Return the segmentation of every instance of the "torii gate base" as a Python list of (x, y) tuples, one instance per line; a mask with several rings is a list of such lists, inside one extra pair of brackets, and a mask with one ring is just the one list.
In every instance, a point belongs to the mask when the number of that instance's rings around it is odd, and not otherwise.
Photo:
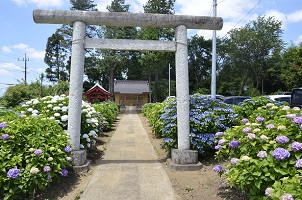
[[(141, 13), (104, 12), (92, 11), (58, 11), (34, 10), (33, 14), (35, 23), (66, 24), (73, 24), (72, 54), (71, 59), (70, 82), (68, 120), (68, 132), (71, 137), (71, 143), (74, 149), (73, 154), (75, 168), (77, 171), (89, 169), (89, 161), (86, 160), (86, 151), (80, 150), (80, 134), (82, 95), (83, 78), (84, 72), (85, 49), (129, 50), (142, 51), (156, 51), (175, 52), (176, 78), (177, 114), (178, 149), (173, 149), (171, 154), (172, 158), (168, 162), (170, 167), (177, 170), (199, 170), (202, 166), (198, 161), (198, 152), (190, 149), (190, 141), (189, 134), (190, 130), (189, 113), (189, 87), (188, 64), (187, 29), (197, 29), (220, 30), (223, 24), (222, 18), (216, 17), (191, 16), (183, 15), (172, 15)], [(97, 38), (85, 38), (86, 30), (86, 25), (98, 25), (113, 26), (136, 27), (171, 28), (175, 28), (175, 41), (134, 40), (101, 39)]]

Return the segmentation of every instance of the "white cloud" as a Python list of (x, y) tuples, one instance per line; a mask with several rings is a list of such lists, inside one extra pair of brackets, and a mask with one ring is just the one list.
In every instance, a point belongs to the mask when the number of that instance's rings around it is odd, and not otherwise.
[(67, 0), (11, 0), (14, 2), (18, 5), (21, 6), (25, 6), (29, 4), (34, 4), (36, 7), (41, 8), (50, 8), (52, 7), (59, 8), (63, 6), (65, 1)]
[(302, 44), (302, 35), (300, 35), (297, 40), (296, 40), (293, 42), (295, 46), (296, 44), (297, 46), (301, 44)]
[(29, 58), (30, 57), (36, 59), (44, 59), (45, 53), (45, 51), (39, 51), (34, 49), (30, 47), (26, 44), (21, 43), (13, 46), (13, 47), (17, 49), (25, 51)]
[(2, 52), (7, 53), (11, 53), (12, 52), (10, 47), (5, 46), (4, 45), (1, 49)]
[(302, 10), (298, 10), (300, 11), (296, 11), (288, 15), (288, 21), (291, 22), (301, 22), (302, 20)]
[(13, 72), (16, 71), (20, 71), (20, 73), (23, 69), (19, 66), (18, 66), (13, 63), (0, 63), (0, 74), (6, 76), (13, 76)]

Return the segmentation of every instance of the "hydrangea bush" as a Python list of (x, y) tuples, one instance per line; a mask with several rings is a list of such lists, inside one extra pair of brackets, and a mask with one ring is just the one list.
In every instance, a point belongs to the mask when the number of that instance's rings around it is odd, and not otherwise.
[(29, 196), (33, 196), (36, 190), (45, 188), (51, 182), (56, 180), (62, 176), (67, 176), (68, 172), (67, 168), (72, 166), (72, 159), (71, 154), (72, 148), (68, 142), (69, 138), (67, 134), (63, 130), (55, 121), (44, 118), (37, 118), (30, 116), (27, 117), (23, 116), (17, 117), (13, 120), (5, 121), (7, 118), (3, 117), (0, 117), (0, 133), (1, 137), (0, 142), (0, 199), (29, 199)]
[[(228, 105), (218, 100), (211, 99), (207, 99), (203, 98), (200, 94), (195, 94), (190, 96), (190, 136), (191, 148), (199, 151), (200, 155), (207, 155), (208, 152), (214, 148), (215, 139), (214, 134), (218, 131), (224, 131), (232, 126), (237, 115), (235, 114), (233, 109)], [(161, 107), (162, 110), (155, 112), (161, 114), (159, 118), (157, 114), (156, 120), (150, 121), (153, 127), (155, 122), (159, 124), (155, 126), (161, 127), (157, 134), (164, 138), (164, 142), (161, 147), (165, 148), (169, 153), (172, 148), (177, 148), (177, 109), (176, 100), (175, 98), (165, 102), (165, 107)], [(153, 113), (155, 111), (152, 109)]]
[(234, 186), (250, 195), (250, 199), (301, 199), (302, 195), (301, 183), (302, 163), (302, 113), (299, 108), (291, 108), (287, 106), (280, 105), (276, 103), (268, 103), (264, 106), (260, 106), (246, 118), (241, 119), (241, 125), (236, 126), (226, 131), (222, 134), (217, 134), (217, 138), (220, 148), (216, 155), (217, 158), (222, 159), (228, 158), (230, 163), (225, 170), (216, 166), (214, 170), (220, 174), (226, 174), (231, 186)]
[[(68, 104), (69, 98), (65, 95), (58, 96), (49, 96), (37, 99), (33, 99), (29, 101), (22, 104), (17, 110), (23, 115), (36, 117), (40, 116), (56, 122), (66, 131), (68, 122)], [(103, 118), (98, 118), (99, 115), (91, 105), (83, 101), (82, 103), (81, 126), (80, 148), (89, 148), (96, 143), (96, 139), (102, 131)]]
[(103, 131), (110, 131), (117, 116), (119, 112), (119, 109), (117, 104), (113, 102), (109, 101), (107, 102), (101, 102), (97, 104), (93, 104), (92, 107), (94, 108), (98, 115), (98, 118), (103, 119)]

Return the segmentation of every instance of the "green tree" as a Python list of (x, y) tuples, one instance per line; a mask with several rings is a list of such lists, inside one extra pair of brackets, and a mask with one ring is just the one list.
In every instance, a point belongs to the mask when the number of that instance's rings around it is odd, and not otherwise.
[(47, 44), (46, 47), (46, 51), (44, 61), (49, 67), (46, 70), (46, 77), (52, 82), (58, 82), (58, 80), (62, 80), (65, 81), (68, 79), (66, 70), (65, 61), (67, 52), (62, 43), (64, 39), (57, 31), (54, 35), (53, 33), (52, 36), (48, 38)]
[[(161, 79), (166, 78), (166, 83), (167, 81), (168, 66), (169, 62), (174, 67), (174, 53), (158, 52), (143, 52), (140, 57), (139, 61), (142, 66), (143, 71), (142, 73), (146, 78), (147, 76), (152, 87), (153, 102), (161, 101), (164, 100), (161, 87), (159, 88)], [(153, 40), (172, 41), (174, 37), (174, 29), (168, 28), (144, 28), (144, 27), (139, 30), (139, 38), (145, 40)], [(174, 0), (148, 0), (144, 8), (144, 13), (172, 14), (174, 14)], [(159, 97), (160, 94), (163, 97)], [(167, 93), (164, 95), (167, 96)]]
[[(266, 90), (264, 84), (269, 78), (268, 70), (275, 65), (275, 55), (279, 54), (283, 48), (284, 44), (281, 38), (282, 32), (281, 23), (272, 17), (259, 16), (256, 20), (250, 22), (241, 28), (230, 31), (228, 38), (223, 39), (222, 45), (225, 45), (221, 55), (226, 57), (222, 58), (224, 59), (223, 67), (219, 75), (225, 81), (223, 85), (229, 85), (225, 82), (232, 81), (229, 92), (235, 92), (238, 94), (243, 94), (245, 86), (249, 83), (250, 88), (255, 88), (263, 94)], [(233, 79), (229, 78), (233, 76)]]
[(190, 91), (196, 91), (201, 89), (202, 88), (207, 89), (205, 88), (210, 88), (211, 70), (211, 66), (212, 52), (211, 54), (212, 46), (212, 41), (210, 40), (205, 40), (203, 36), (194, 35), (188, 41), (188, 54), (189, 58), (188, 62), (189, 70), (189, 75)]

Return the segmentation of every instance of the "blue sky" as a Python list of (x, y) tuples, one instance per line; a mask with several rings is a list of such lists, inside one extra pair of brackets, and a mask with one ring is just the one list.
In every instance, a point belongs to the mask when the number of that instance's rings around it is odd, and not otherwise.
[[(32, 13), (34, 9), (61, 10), (68, 10), (71, 6), (68, 0), (1, 0), (0, 3), (1, 10), (0, 15), (1, 22), (0, 35), (0, 97), (5, 92), (9, 84), (16, 84), (24, 78), (24, 68), (26, 62), (22, 61), (26, 55), (29, 60), (27, 63), (27, 82), (31, 82), (37, 80), (47, 67), (43, 62), (47, 40), (61, 25), (43, 24), (35, 24), (33, 20)], [(232, 28), (239, 28), (248, 22), (256, 19), (259, 15), (274, 16), (276, 20), (282, 21), (284, 30), (283, 39), (288, 44), (292, 43), (299, 44), (302, 40), (302, 0), (217, 0), (217, 16), (224, 18), (223, 30), (217, 31), (217, 36), (224, 37)], [(212, 16), (212, 6), (213, 0), (176, 0), (175, 6), (177, 15), (189, 15)], [(126, 3), (130, 5), (131, 12), (135, 13), (139, 12), (143, 12), (143, 6), (148, 0), (126, 0)], [(110, 5), (111, 0), (95, 0), (94, 3), (98, 5), (99, 11), (107, 11), (105, 6)], [(197, 33), (208, 39), (212, 38), (212, 31), (201, 30), (197, 32), (189, 31), (189, 35)]]

